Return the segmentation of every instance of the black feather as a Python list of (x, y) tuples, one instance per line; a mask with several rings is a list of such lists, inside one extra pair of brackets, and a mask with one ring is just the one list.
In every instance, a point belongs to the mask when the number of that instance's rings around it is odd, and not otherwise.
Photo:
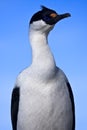
[(13, 90), (12, 94), (11, 105), (11, 116), (12, 126), (13, 130), (17, 130), (17, 121), (18, 113), (19, 103), (19, 99), (20, 91), (19, 87), (15, 87)]
[(66, 82), (69, 93), (70, 98), (71, 100), (72, 106), (73, 118), (72, 130), (75, 130), (75, 110), (74, 99), (71, 87), (68, 81)]

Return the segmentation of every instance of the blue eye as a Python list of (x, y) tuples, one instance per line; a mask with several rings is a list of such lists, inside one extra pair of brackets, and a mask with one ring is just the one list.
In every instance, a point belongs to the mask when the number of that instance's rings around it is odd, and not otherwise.
[(48, 16), (44, 16), (44, 18), (42, 18), (46, 21), (49, 21), (50, 19), (50, 17)]

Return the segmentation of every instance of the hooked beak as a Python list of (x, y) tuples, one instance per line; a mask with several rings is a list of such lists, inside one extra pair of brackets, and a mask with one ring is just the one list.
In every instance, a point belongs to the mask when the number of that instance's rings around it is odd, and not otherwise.
[(56, 18), (56, 23), (61, 20), (65, 18), (70, 17), (72, 15), (69, 13), (65, 13), (63, 14), (57, 15)]

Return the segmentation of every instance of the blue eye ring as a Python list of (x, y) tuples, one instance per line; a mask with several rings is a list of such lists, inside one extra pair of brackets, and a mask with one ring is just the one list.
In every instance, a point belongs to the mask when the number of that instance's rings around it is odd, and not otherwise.
[(43, 20), (48, 21), (51, 19), (49, 16), (45, 16), (44, 15)]

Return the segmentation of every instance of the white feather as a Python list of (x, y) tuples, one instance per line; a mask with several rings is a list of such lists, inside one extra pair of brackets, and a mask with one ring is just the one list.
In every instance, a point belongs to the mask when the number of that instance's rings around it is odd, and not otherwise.
[(32, 49), (32, 63), (30, 67), (26, 69), (18, 76), (17, 80), (16, 85), (20, 87), (20, 95), (19, 110), (18, 115), (17, 130), (71, 130), (72, 113), (71, 102), (69, 97), (69, 93), (65, 81), (67, 80), (64, 74), (60, 69), (56, 67), (55, 61), (53, 56), (48, 45), (47, 37), (48, 33), (53, 27), (54, 26), (47, 25), (42, 21), (41, 21), (33, 23), (30, 27), (30, 41)]

